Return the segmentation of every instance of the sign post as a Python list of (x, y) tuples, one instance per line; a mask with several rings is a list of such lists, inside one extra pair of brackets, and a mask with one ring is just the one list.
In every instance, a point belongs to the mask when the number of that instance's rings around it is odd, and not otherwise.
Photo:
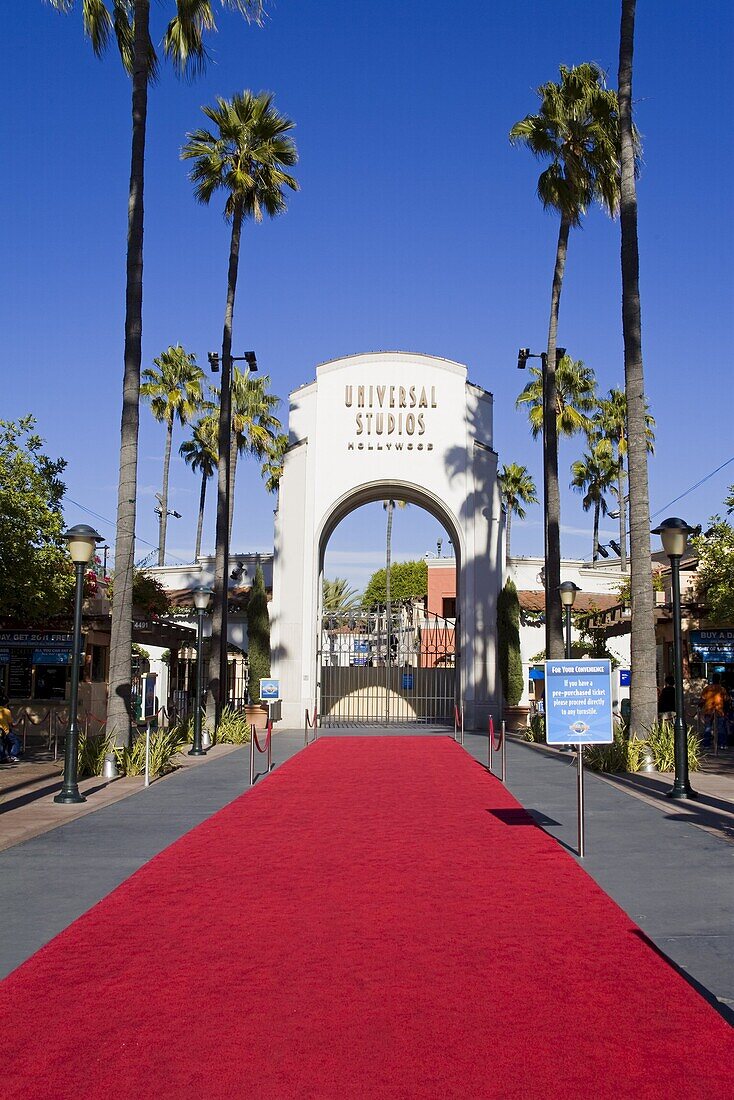
[(573, 745), (577, 747), (578, 837), (578, 854), (583, 859), (585, 852), (584, 825), (584, 799), (583, 746), (591, 744), (609, 744), (613, 742), (611, 678), (611, 663), (608, 659), (590, 660), (571, 660), (545, 661), (545, 684), (546, 740), (549, 745)]

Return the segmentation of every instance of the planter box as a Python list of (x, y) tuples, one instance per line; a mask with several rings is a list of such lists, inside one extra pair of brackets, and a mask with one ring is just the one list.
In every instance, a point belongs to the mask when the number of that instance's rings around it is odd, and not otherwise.
[(245, 706), (245, 713), (246, 719), (249, 725), (254, 725), (258, 732), (266, 730), (268, 719), (268, 711), (266, 706), (249, 704)]
[(530, 708), (523, 706), (517, 706), (513, 707), (505, 707), (503, 711), (503, 716), (507, 732), (515, 732), (524, 731), (528, 726), (528, 720)]

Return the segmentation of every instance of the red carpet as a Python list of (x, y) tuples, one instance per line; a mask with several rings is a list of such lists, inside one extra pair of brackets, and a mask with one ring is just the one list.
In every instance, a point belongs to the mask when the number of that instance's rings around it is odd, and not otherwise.
[(544, 1098), (697, 1097), (732, 1098), (732, 1032), (718, 1014), (659, 956), (629, 919), (485, 771), (448, 738), (324, 739), (158, 856), (0, 984), (0, 1018), (3, 1022), (0, 1087), (3, 1097), (259, 1098), (448, 1097)]

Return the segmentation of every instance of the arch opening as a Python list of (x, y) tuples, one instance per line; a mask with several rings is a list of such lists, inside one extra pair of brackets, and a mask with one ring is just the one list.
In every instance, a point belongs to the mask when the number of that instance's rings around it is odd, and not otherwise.
[[(462, 552), (460, 527), (444, 505), (424, 489), (409, 482), (395, 480), (362, 484), (336, 502), (323, 520), (318, 537), (315, 669), (321, 723), (329, 728), (342, 726), (451, 725), (460, 691), (460, 621), (457, 616)], [(361, 569), (352, 551), (346, 577), (338, 578), (338, 567), (326, 561), (330, 544), (339, 540), (339, 528), (350, 530), (348, 545), (360, 545)], [(403, 530), (402, 550), (394, 545), (396, 529)], [(405, 554), (405, 533), (410, 532), (411, 552)], [(391, 560), (388, 584), (387, 561)]]

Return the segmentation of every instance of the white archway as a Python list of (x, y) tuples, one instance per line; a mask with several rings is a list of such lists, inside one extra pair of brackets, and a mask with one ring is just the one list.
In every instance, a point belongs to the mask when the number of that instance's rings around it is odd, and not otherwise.
[(499, 703), (495, 638), (496, 598), (501, 581), (502, 517), (497, 479), (497, 456), (492, 445), (492, 396), (468, 381), (465, 365), (416, 353), (388, 352), (352, 356), (319, 365), (316, 380), (291, 394), (289, 418), (289, 448), (285, 459), (276, 524), (272, 619), (273, 673), (281, 682), (284, 723), (297, 727), (314, 704), (317, 680), (318, 618), (324, 552), (330, 536), (340, 520), (362, 504), (393, 498), (415, 503), (429, 512), (449, 531), (457, 554), (459, 641), (459, 690), (469, 728), (485, 727), (488, 711)]

